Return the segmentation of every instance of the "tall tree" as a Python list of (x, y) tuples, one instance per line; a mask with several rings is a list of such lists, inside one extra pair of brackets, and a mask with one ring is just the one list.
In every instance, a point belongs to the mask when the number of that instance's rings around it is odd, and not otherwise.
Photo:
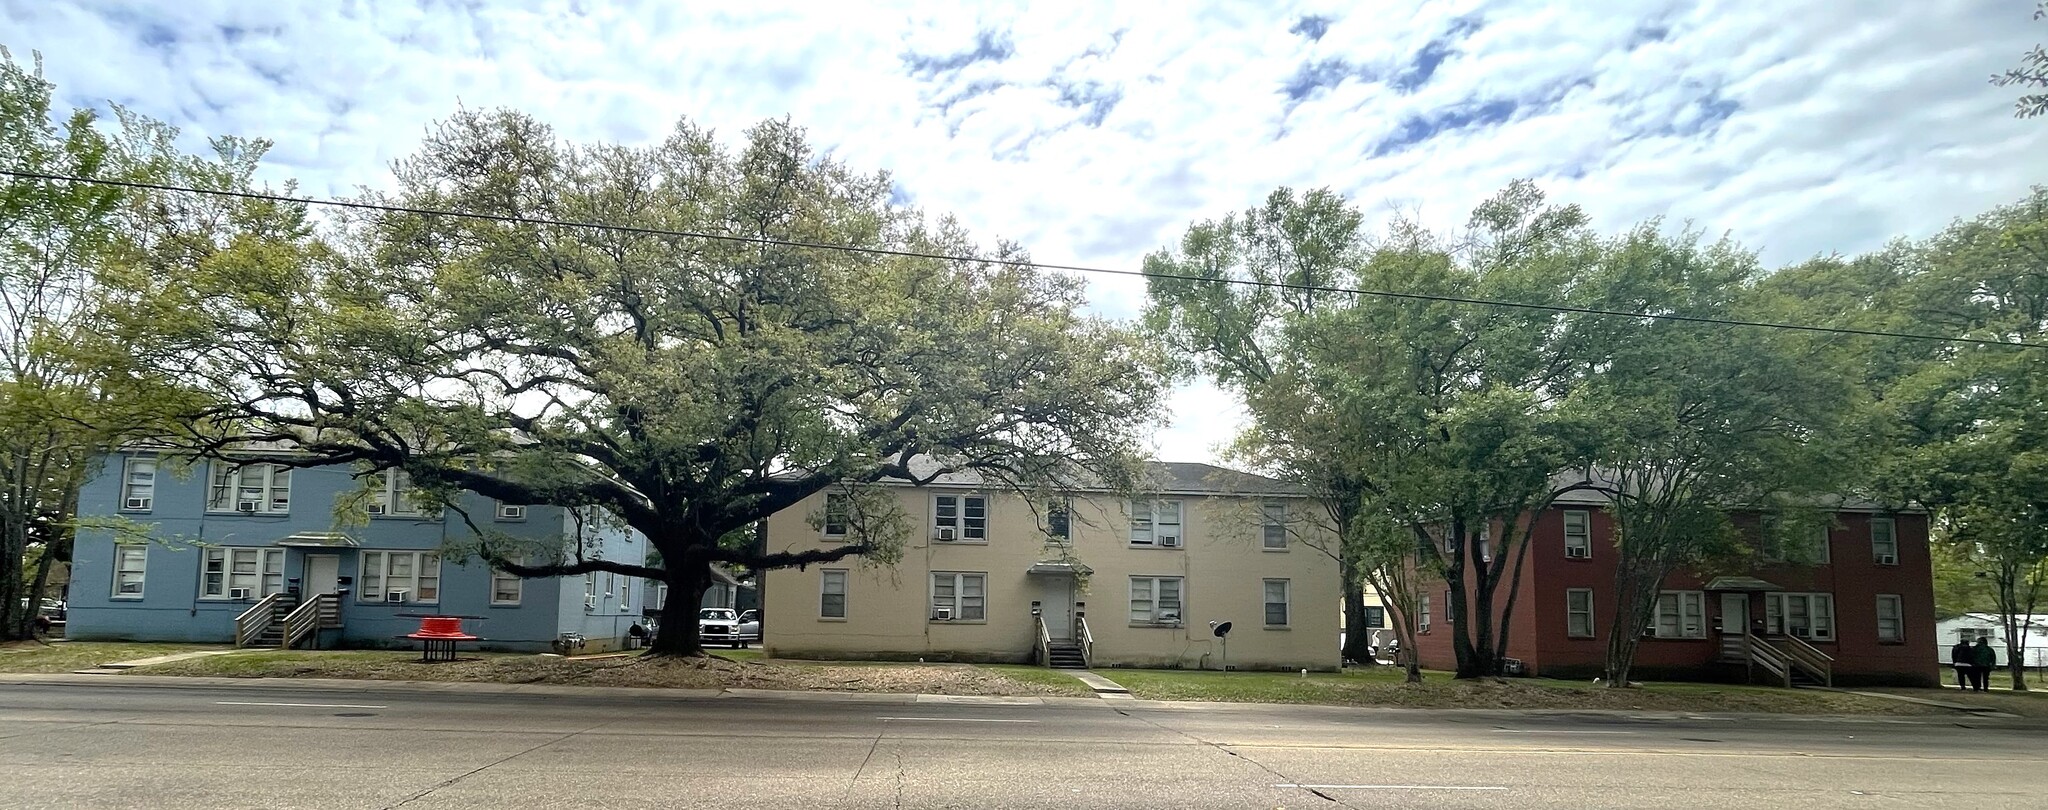
[[(981, 250), (958, 225), (894, 205), (888, 177), (858, 173), (814, 151), (799, 128), (779, 120), (756, 125), (736, 150), (686, 121), (654, 147), (564, 143), (544, 123), (519, 113), (464, 111), (431, 130), (417, 154), (396, 163), (395, 190), (373, 201), (408, 208), (464, 211), (503, 220), (392, 211), (349, 218), (325, 238), (245, 239), (205, 259), (197, 272), (138, 289), (160, 367), (178, 369), (217, 400), (184, 443), (214, 455), (265, 441), (287, 442), (295, 452), (241, 456), (293, 465), (352, 463), (364, 471), (403, 470), (426, 499), (462, 514), (454, 493), (467, 490), (505, 503), (562, 505), (645, 534), (660, 563), (613, 559), (588, 546), (515, 547), (483, 528), (475, 551), (496, 567), (526, 577), (606, 572), (665, 581), (671, 594), (653, 653), (700, 653), (694, 611), (717, 563), (756, 571), (864, 556), (887, 563), (901, 547), (906, 524), (862, 485), (893, 477), (923, 484), (944, 471), (974, 470), (994, 484), (1029, 488), (1078, 468), (1123, 482), (1162, 389), (1153, 354), (1136, 335), (1084, 313), (1081, 282), (992, 259), (1025, 260), (1014, 245)], [(855, 495), (849, 543), (777, 552), (748, 544), (748, 527), (813, 495), (840, 486)], [(905, 253), (980, 256), (955, 262)], [(605, 223), (610, 229), (533, 221)]]
[[(1589, 316), (1579, 331), (1606, 344), (1572, 395), (1580, 412), (1599, 415), (1597, 450), (1589, 460), (1587, 487), (1606, 494), (1615, 523), (1616, 567), (1604, 678), (1611, 687), (1626, 687), (1644, 629), (1655, 629), (1662, 582), (1681, 565), (1708, 567), (1746, 552), (1731, 516), (1736, 510), (1768, 514), (1771, 532), (1804, 538), (1819, 519), (1814, 508), (1837, 490), (1839, 462), (1825, 438), (1840, 435), (1839, 423), (1851, 409), (1856, 382), (1829, 340), (1781, 331), (1657, 319)], [(1653, 221), (1612, 240), (1581, 284), (1602, 310), (1630, 312), (1671, 312), (1702, 318), (1756, 319), (1760, 270), (1752, 254), (1727, 241), (1701, 245), (1695, 233), (1667, 234)]]
[[(1999, 345), (1954, 344), (1889, 389), (1886, 399), (1909, 435), (1905, 484), (1939, 509), (1941, 535), (1957, 544), (1953, 551), (1975, 564), (1989, 579), (2005, 628), (2014, 689), (2026, 689), (2022, 662), (2026, 641), (2024, 616), (2038, 609), (2048, 567), (2048, 351)], [(2048, 189), (2037, 189), (2026, 199), (1951, 226), (1922, 245), (1907, 287), (1913, 315), (1923, 323), (1947, 333), (2005, 343), (2048, 343)]]
[[(1342, 538), (1374, 536), (1355, 521), (1389, 519), (1411, 535), (1404, 562), (1445, 583), (1460, 677), (1499, 674), (1517, 592), (1512, 586), (1533, 521), (1527, 518), (1557, 495), (1552, 477), (1573, 458), (1568, 416), (1552, 407), (1571, 363), (1572, 337), (1556, 314), (1542, 309), (1481, 307), (1453, 302), (1335, 294), (1301, 287), (1348, 286), (1448, 299), (1478, 297), (1540, 305), (1557, 301), (1588, 241), (1582, 213), (1574, 206), (1550, 206), (1534, 185), (1520, 181), (1474, 210), (1471, 239), (1452, 244), (1411, 223), (1396, 223), (1380, 246), (1365, 249), (1357, 212), (1329, 192), (1314, 192), (1299, 201), (1283, 189), (1261, 211), (1192, 227), (1178, 251), (1153, 254), (1149, 322), (1196, 368), (1210, 372), (1242, 396), (1254, 423), (1239, 443), (1241, 453), (1320, 494)], [(1364, 546), (1349, 545), (1347, 580), (1367, 578)], [(1268, 286), (1224, 285), (1220, 279), (1251, 280)]]

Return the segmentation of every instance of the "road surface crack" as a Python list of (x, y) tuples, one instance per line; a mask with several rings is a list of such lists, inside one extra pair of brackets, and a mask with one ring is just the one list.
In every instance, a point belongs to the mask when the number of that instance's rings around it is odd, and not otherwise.
[(467, 772), (448, 779), (413, 794), (393, 804), (385, 806), (382, 810), (394, 810), (491, 768), (541, 749), (611, 724), (614, 721), (606, 721), (586, 728), (564, 734), (485, 764)]
[(1165, 726), (1148, 719), (1117, 710), (1119, 714), (1135, 719), (1159, 729), (1180, 736), (1216, 750), (1250, 764), (1274, 777), (1279, 785), (1295, 785), (1299, 789), (1340, 806), (1348, 808), (1358, 807), (1322, 791), (1314, 788), (1302, 786), (1302, 780), (1285, 774), (1278, 770), (1232, 749), (1224, 744), (1211, 741), (1183, 731)]
[(869, 750), (850, 781), (841, 801), (850, 801), (857, 785), (866, 768), (872, 760), (886, 732), (886, 724), (883, 732), (878, 733)]

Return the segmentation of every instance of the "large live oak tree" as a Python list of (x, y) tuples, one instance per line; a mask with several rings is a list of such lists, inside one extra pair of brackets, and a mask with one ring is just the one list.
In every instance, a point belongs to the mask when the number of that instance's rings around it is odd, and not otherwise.
[[(888, 176), (861, 174), (815, 152), (800, 129), (782, 120), (758, 124), (735, 149), (686, 121), (653, 147), (566, 143), (542, 123), (519, 113), (464, 111), (432, 129), (417, 153), (396, 163), (394, 190), (370, 202), (490, 215), (507, 220), (385, 211), (351, 214), (312, 235), (248, 237), (207, 256), (193, 271), (138, 280), (128, 330), (154, 367), (177, 371), (216, 399), (178, 442), (200, 452), (303, 466), (337, 463), (406, 472), (424, 500), (460, 512), (462, 490), (512, 504), (558, 504), (644, 533), (659, 562), (611, 559), (577, 541), (548, 548), (516, 545), (480, 522), (475, 552), (502, 570), (531, 577), (607, 572), (667, 582), (670, 595), (653, 652), (693, 654), (700, 650), (695, 613), (714, 563), (763, 570), (864, 556), (888, 563), (902, 546), (906, 523), (864, 484), (971, 469), (996, 486), (1035, 488), (1075, 470), (1123, 481), (1161, 398), (1162, 378), (1144, 341), (1111, 323), (1084, 314), (1081, 281), (1023, 266), (789, 245), (785, 242), (1023, 260), (1013, 245), (983, 251), (955, 223), (897, 205)], [(756, 523), (827, 489), (852, 494), (853, 530), (843, 544), (771, 551), (745, 541)], [(607, 229), (536, 223), (534, 219), (612, 225)], [(249, 451), (279, 441), (292, 452)], [(687, 230), (731, 239), (662, 234)]]

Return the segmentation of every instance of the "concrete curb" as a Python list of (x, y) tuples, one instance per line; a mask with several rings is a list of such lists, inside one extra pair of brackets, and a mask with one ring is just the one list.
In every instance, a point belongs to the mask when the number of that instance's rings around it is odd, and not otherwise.
[(1658, 712), (1588, 709), (1430, 709), (1299, 704), (1148, 700), (1122, 696), (1112, 700), (1095, 697), (1020, 697), (750, 689), (696, 689), (420, 681), (293, 678), (242, 678), (103, 674), (49, 673), (0, 673), (0, 687), (41, 685), (138, 687), (174, 689), (262, 689), (338, 693), (411, 692), (429, 694), (628, 699), (678, 702), (744, 700), (878, 704), (882, 705), (947, 704), (1071, 707), (1201, 713), (1244, 712), (1326, 714), (1335, 710), (1362, 720), (1429, 717), (1435, 719), (1470, 722), (1510, 719), (1561, 718), (1598, 719), (1607, 722), (1828, 723), (1882, 725), (1950, 725), (1959, 720), (1994, 723), (2003, 728), (2048, 728), (2048, 721), (2018, 717), (1977, 714), (1900, 716), (1872, 715), (1805, 715), (1748, 713)]

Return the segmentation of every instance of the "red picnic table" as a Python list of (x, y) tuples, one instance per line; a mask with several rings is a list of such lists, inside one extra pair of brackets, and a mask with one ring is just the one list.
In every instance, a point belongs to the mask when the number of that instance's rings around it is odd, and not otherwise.
[(417, 618), (421, 620), (421, 627), (412, 633), (402, 635), (397, 637), (420, 641), (422, 645), (422, 662), (456, 661), (456, 643), (464, 641), (481, 641), (480, 637), (465, 633), (461, 627), (464, 620), (483, 620), (489, 617), (431, 614), (394, 614), (399, 618)]

